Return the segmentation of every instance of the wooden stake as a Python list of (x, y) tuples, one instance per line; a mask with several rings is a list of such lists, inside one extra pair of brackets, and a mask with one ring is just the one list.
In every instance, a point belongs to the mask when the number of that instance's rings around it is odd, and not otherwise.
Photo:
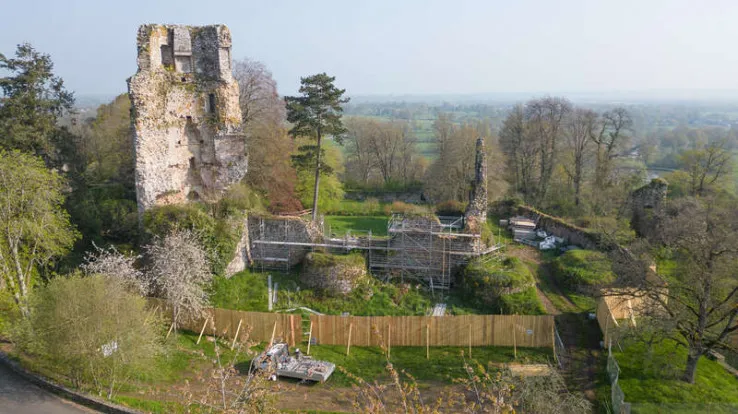
[(387, 342), (388, 346), (387, 351), (387, 358), (390, 359), (391, 355), (391, 324), (388, 324), (388, 335)]
[(556, 327), (552, 326), (552, 348), (555, 360), (558, 365), (559, 363), (559, 361), (556, 350), (556, 339), (555, 328)]
[(202, 328), (197, 341), (196, 344), (200, 345), (199, 344), (206, 328), (209, 317), (206, 317), (205, 321)]
[(349, 329), (348, 337), (347, 350), (346, 355), (349, 356), (350, 354), (351, 339), (352, 333), (352, 328), (353, 324), (351, 323), (350, 322)]
[(294, 315), (290, 315), (290, 327), (291, 331), (292, 345), (293, 347), (297, 345), (295, 336), (294, 321)]
[(242, 324), (242, 319), (239, 319), (239, 324), (238, 324), (236, 333), (235, 333), (233, 341), (230, 348), (232, 351), (234, 347), (237, 340), (238, 340), (238, 336), (240, 331), (240, 328)]
[(273, 330), (269, 345), (267, 349), (268, 350), (273, 344), (274, 338), (276, 333), (277, 321), (275, 321), (274, 324)]
[(310, 350), (312, 335), (313, 326), (313, 322), (311, 320), (310, 324), (309, 337), (307, 348), (307, 354), (305, 355), (309, 355), (310, 354)]
[(517, 324), (513, 323), (513, 337), (514, 353), (514, 357), (515, 361), (517, 359), (516, 344), (516, 325)]
[(168, 338), (170, 335), (174, 327), (174, 321), (171, 325), (169, 330), (167, 334), (165, 339), (169, 339)]
[(428, 360), (429, 358), (429, 326), (430, 325), (426, 324), (426, 356)]
[(471, 359), (472, 355), (472, 326), (470, 323), (468, 327), (469, 335), (469, 356)]

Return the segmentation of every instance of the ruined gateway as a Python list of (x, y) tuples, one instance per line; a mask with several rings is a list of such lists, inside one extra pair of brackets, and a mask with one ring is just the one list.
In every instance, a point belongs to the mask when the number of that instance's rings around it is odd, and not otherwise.
[(193, 200), (214, 201), (227, 186), (243, 178), (247, 170), (247, 161), (245, 136), (241, 130), (241, 116), (238, 85), (231, 72), (231, 33), (225, 25), (192, 26), (146, 24), (140, 27), (137, 34), (138, 57), (138, 72), (127, 81), (131, 101), (136, 160), (136, 188), (139, 213), (155, 205), (175, 204)]

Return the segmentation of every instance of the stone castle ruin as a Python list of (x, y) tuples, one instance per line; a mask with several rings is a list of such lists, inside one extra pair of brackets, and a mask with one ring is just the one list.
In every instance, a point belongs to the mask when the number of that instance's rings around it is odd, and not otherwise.
[(395, 214), (388, 220), (387, 237), (375, 237), (368, 235), (333, 238), (327, 237), (315, 226), (297, 218), (271, 217), (249, 217), (249, 254), (255, 266), (264, 269), (288, 270), (293, 266), (302, 262), (307, 253), (315, 249), (319, 249), (334, 253), (345, 253), (353, 250), (364, 252), (366, 263), (373, 275), (385, 280), (397, 280), (422, 283), (433, 291), (449, 289), (458, 270), (472, 258), (495, 251), (500, 247), (482, 238), (482, 228), (487, 216), (487, 167), (484, 143), (481, 138), (477, 141), (476, 168), (469, 205), (463, 217), (439, 217), (432, 214), (416, 215)]
[(247, 161), (245, 136), (241, 130), (241, 113), (239, 105), (239, 87), (231, 72), (231, 35), (226, 25), (194, 26), (146, 24), (140, 27), (137, 34), (138, 57), (138, 72), (127, 81), (131, 101), (136, 160), (136, 188), (139, 213), (155, 205), (183, 203), (189, 200), (215, 201), (224, 189), (243, 178), (247, 170)]
[[(246, 137), (241, 128), (238, 85), (231, 72), (231, 38), (229, 30), (224, 25), (194, 26), (148, 24), (138, 29), (138, 72), (128, 80), (135, 137), (137, 202), (140, 213), (156, 205), (178, 204), (198, 200), (215, 202), (228, 186), (241, 180), (247, 172)], [(306, 255), (315, 249), (336, 253), (358, 250), (365, 253), (367, 267), (379, 277), (386, 279), (417, 280), (434, 289), (446, 289), (451, 285), (454, 272), (471, 258), (493, 251), (496, 247), (487, 245), (481, 234), (487, 214), (487, 167), (482, 138), (477, 141), (474, 179), (468, 208), (462, 217), (438, 217), (434, 215), (394, 215), (388, 225), (388, 237), (357, 237), (327, 238), (320, 225), (295, 217), (259, 217), (251, 214), (243, 223), (242, 236), (225, 273), (232, 274), (250, 265), (258, 267), (288, 269), (303, 262)]]

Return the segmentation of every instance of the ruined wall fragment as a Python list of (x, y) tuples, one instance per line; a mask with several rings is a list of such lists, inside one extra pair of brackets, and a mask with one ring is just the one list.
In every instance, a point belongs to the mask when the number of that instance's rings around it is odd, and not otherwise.
[(480, 225), (485, 222), (487, 217), (488, 199), (487, 168), (487, 163), (484, 138), (479, 136), (476, 143), (475, 172), (475, 176), (472, 182), (472, 188), (469, 203), (465, 212), (465, 218), (468, 230), (476, 231), (480, 231)]

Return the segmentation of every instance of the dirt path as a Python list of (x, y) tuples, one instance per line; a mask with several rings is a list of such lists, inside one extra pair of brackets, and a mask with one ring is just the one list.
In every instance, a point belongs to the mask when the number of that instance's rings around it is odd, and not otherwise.
[[(579, 311), (578, 307), (572, 302), (557, 284), (552, 272), (550, 263), (544, 261), (540, 251), (526, 246), (517, 246), (508, 252), (511, 256), (517, 257), (529, 263), (535, 264), (534, 275), (536, 279), (536, 291), (548, 314), (554, 315), (557, 328), (565, 349), (563, 365), (563, 373), (570, 389), (580, 391), (592, 402), (596, 401), (595, 391), (599, 373), (599, 369), (605, 364), (602, 360), (604, 354), (600, 350), (599, 342), (601, 337), (596, 321), (589, 320), (587, 314)], [(558, 308), (551, 300), (549, 296), (555, 297)]]

